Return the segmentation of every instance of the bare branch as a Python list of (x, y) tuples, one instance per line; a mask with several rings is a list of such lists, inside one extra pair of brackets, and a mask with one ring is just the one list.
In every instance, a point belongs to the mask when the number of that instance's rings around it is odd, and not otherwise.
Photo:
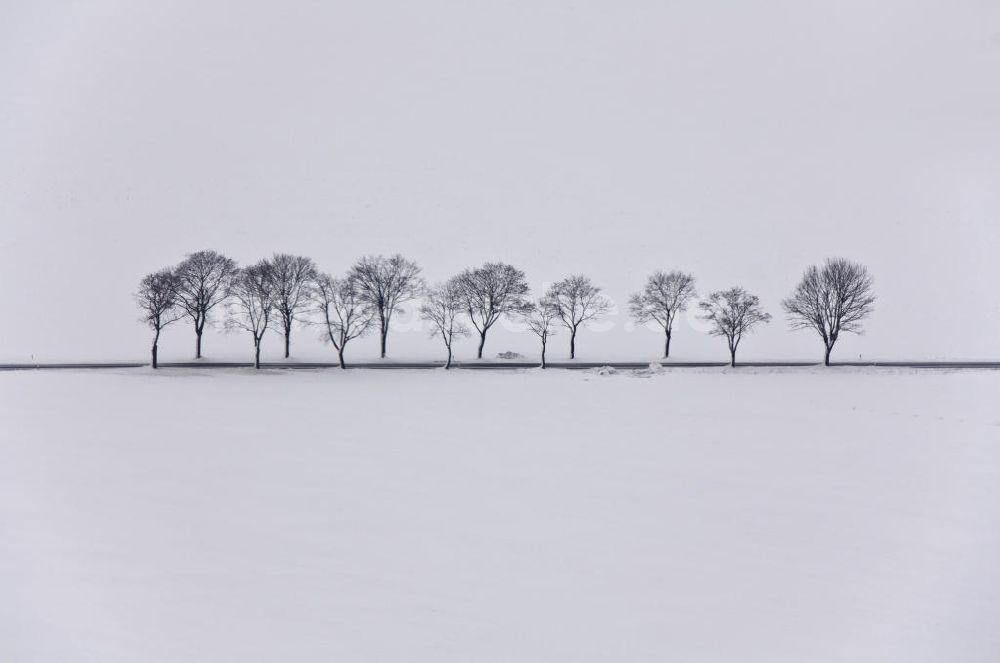
[(657, 271), (649, 277), (642, 291), (632, 295), (629, 301), (630, 312), (634, 320), (642, 325), (653, 320), (665, 330), (665, 346), (664, 357), (669, 357), (672, 330), (677, 314), (686, 309), (691, 299), (695, 296), (694, 279), (691, 275), (676, 271), (667, 272)]
[(743, 288), (735, 287), (724, 291), (717, 291), (710, 294), (707, 299), (698, 304), (702, 312), (701, 318), (711, 323), (712, 327), (709, 332), (712, 335), (725, 337), (731, 354), (731, 365), (735, 366), (736, 351), (744, 335), (748, 333), (759, 323), (768, 323), (771, 319), (771, 315), (764, 312), (759, 305), (759, 298), (746, 292)]
[(548, 339), (556, 333), (556, 325), (560, 318), (557, 304), (547, 297), (543, 297), (537, 304), (533, 304), (526, 310), (521, 313), (522, 318), (529, 330), (541, 340), (541, 368), (546, 368), (546, 351)]
[(272, 320), (275, 310), (275, 291), (273, 266), (269, 261), (263, 260), (253, 265), (238, 270), (230, 285), (231, 300), (229, 308), (229, 315), (226, 321), (227, 328), (244, 330), (250, 332), (253, 338), (255, 353), (255, 368), (260, 368), (260, 354), (261, 342)]
[(576, 335), (580, 325), (603, 315), (611, 309), (611, 301), (584, 275), (572, 275), (550, 286), (544, 298), (546, 306), (552, 308), (559, 320), (570, 331), (570, 358), (574, 360)]
[(286, 254), (275, 254), (270, 262), (272, 266), (275, 308), (279, 324), (273, 329), (283, 335), (285, 344), (284, 351), (285, 358), (289, 358), (291, 331), (297, 316), (309, 307), (309, 297), (310, 287), (318, 272), (311, 258)]
[(196, 335), (196, 358), (201, 358), (201, 343), (203, 331), (213, 309), (227, 298), (232, 280), (238, 269), (235, 261), (214, 251), (208, 250), (190, 254), (175, 268), (175, 274), (178, 280), (177, 296), (179, 305), (193, 322)]
[(792, 329), (814, 329), (823, 340), (825, 349), (825, 364), (829, 365), (830, 354), (841, 332), (863, 333), (862, 321), (871, 314), (876, 299), (872, 292), (873, 279), (865, 266), (838, 258), (828, 259), (822, 268), (814, 266), (808, 268), (791, 296), (783, 300), (782, 304)]
[(393, 313), (402, 311), (400, 305), (417, 297), (423, 292), (424, 284), (420, 276), (421, 271), (418, 265), (398, 254), (387, 258), (383, 256), (367, 256), (360, 259), (352, 269), (350, 277), (357, 285), (362, 297), (371, 305), (379, 322), (380, 334), (381, 357), (385, 358), (388, 331)]
[(371, 327), (376, 319), (373, 308), (362, 294), (357, 282), (349, 276), (339, 280), (327, 274), (317, 274), (310, 292), (310, 298), (315, 309), (320, 315), (324, 329), (324, 338), (330, 342), (338, 352), (338, 357), (341, 368), (346, 368), (344, 354), (347, 344), (352, 340), (364, 335)]
[(530, 304), (526, 298), (529, 292), (524, 272), (508, 264), (502, 263), (485, 263), (482, 267), (466, 270), (456, 277), (464, 308), (473, 326), (480, 335), (480, 341), (477, 357), (481, 359), (487, 333), (492, 326), (504, 315), (518, 315), (530, 309)]
[(458, 320), (459, 315), (464, 312), (464, 305), (461, 284), (456, 276), (444, 284), (436, 286), (428, 291), (424, 302), (420, 309), (421, 317), (432, 324), (431, 336), (440, 335), (445, 345), (447, 352), (447, 359), (445, 368), (450, 368), (453, 354), (452, 345), (455, 338), (469, 335), (469, 330), (463, 323)]
[(143, 278), (135, 295), (136, 302), (143, 314), (142, 321), (154, 331), (154, 337), (151, 350), (152, 368), (158, 368), (158, 339), (163, 328), (176, 321), (184, 315), (183, 310), (178, 307), (178, 278), (171, 269), (164, 269), (148, 275)]

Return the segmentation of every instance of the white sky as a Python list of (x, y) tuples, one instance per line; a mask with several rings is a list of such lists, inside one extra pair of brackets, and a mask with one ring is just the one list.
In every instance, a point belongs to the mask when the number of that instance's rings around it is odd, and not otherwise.
[[(862, 260), (874, 271), (880, 302), (866, 336), (844, 342), (839, 359), (999, 356), (1000, 134), (1000, 4), (993, 0), (785, 2), (580, 2), (432, 0), (421, 2), (164, 2), (6, 0), (0, 11), (0, 360), (142, 358), (149, 342), (130, 297), (140, 276), (199, 249), (214, 248), (248, 263), (277, 250), (309, 254), (325, 269), (338, 274), (362, 253), (400, 251), (421, 263), (432, 281), (488, 259), (503, 259), (524, 268), (536, 289), (571, 272), (586, 271), (621, 305), (654, 268), (691, 270), (702, 292), (739, 283), (758, 295), (777, 320), (744, 343), (744, 358), (819, 358), (820, 344), (806, 332), (788, 332), (778, 306), (805, 266), (834, 254)], [(656, 357), (661, 337), (652, 331), (626, 331), (620, 314), (609, 331), (581, 336), (579, 357)], [(683, 323), (675, 336), (676, 358), (725, 358), (724, 344)], [(421, 333), (403, 331), (390, 338), (390, 355), (434, 357), (442, 350)], [(204, 342), (209, 357), (249, 357), (249, 339), (211, 333)], [(191, 329), (170, 328), (160, 347), (165, 359), (186, 358), (194, 348)], [(333, 358), (308, 331), (292, 342), (298, 356)], [(534, 350), (533, 340), (499, 333), (486, 350)], [(355, 348), (356, 356), (375, 356), (377, 341), (365, 338)], [(276, 358), (280, 344), (274, 336), (265, 353)]]

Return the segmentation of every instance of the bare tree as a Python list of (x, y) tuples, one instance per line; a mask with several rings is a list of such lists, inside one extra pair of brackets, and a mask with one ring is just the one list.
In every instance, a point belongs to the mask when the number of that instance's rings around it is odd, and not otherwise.
[(143, 314), (142, 320), (154, 331), (154, 336), (151, 349), (151, 364), (154, 369), (158, 368), (158, 341), (163, 328), (181, 318), (184, 312), (178, 308), (177, 291), (177, 277), (171, 269), (164, 269), (146, 276), (141, 281), (137, 292), (135, 296), (137, 303)]
[(541, 368), (546, 369), (546, 351), (548, 338), (556, 334), (555, 327), (560, 318), (554, 303), (546, 298), (542, 298), (537, 304), (533, 304), (522, 314), (524, 322), (531, 332), (538, 336), (541, 342)]
[(876, 299), (872, 292), (873, 279), (865, 266), (842, 259), (827, 259), (823, 267), (812, 266), (808, 268), (791, 296), (782, 301), (782, 305), (793, 329), (814, 329), (822, 338), (825, 350), (824, 364), (829, 367), (831, 352), (841, 332), (863, 333), (862, 321), (871, 314)]
[(350, 278), (339, 280), (327, 274), (318, 274), (315, 279), (311, 292), (311, 298), (322, 319), (322, 323), (325, 327), (325, 337), (337, 351), (339, 364), (342, 369), (346, 368), (344, 353), (347, 345), (350, 341), (363, 335), (369, 330), (374, 320), (373, 308), (363, 297), (356, 281)]
[(684, 310), (695, 295), (694, 280), (693, 276), (675, 270), (670, 272), (656, 271), (649, 277), (642, 291), (632, 295), (629, 301), (630, 311), (634, 320), (642, 325), (653, 320), (665, 330), (664, 358), (669, 358), (673, 324), (678, 313)]
[(383, 360), (386, 356), (387, 337), (392, 315), (397, 312), (401, 312), (400, 305), (420, 295), (423, 288), (419, 265), (397, 254), (387, 258), (383, 256), (367, 256), (360, 259), (352, 269), (350, 278), (355, 281), (363, 298), (372, 306), (379, 324), (380, 336), (380, 355)]
[(196, 358), (201, 358), (203, 332), (212, 310), (226, 299), (231, 282), (238, 269), (235, 261), (214, 251), (208, 250), (190, 254), (174, 269), (178, 280), (177, 294), (179, 305), (187, 316), (192, 320), (196, 334)]
[(251, 266), (239, 269), (231, 285), (232, 300), (227, 323), (228, 328), (245, 330), (252, 334), (255, 353), (254, 367), (260, 369), (260, 360), (261, 342), (272, 320), (275, 310), (273, 275), (273, 268), (270, 262), (263, 260)]
[(758, 297), (748, 294), (743, 288), (735, 287), (730, 289), (711, 293), (706, 300), (699, 303), (699, 307), (703, 312), (701, 318), (712, 324), (710, 335), (726, 337), (731, 357), (731, 366), (735, 367), (735, 358), (737, 349), (743, 336), (759, 323), (768, 323), (772, 317), (760, 308)]
[(278, 318), (279, 325), (276, 329), (284, 335), (284, 358), (288, 358), (290, 354), (290, 339), (292, 328), (297, 316), (308, 307), (310, 286), (317, 273), (314, 263), (310, 258), (285, 254), (275, 254), (270, 262), (272, 266), (275, 307)]
[(464, 270), (457, 278), (461, 291), (463, 307), (480, 337), (477, 358), (481, 359), (488, 331), (501, 317), (508, 314), (519, 315), (529, 310), (531, 305), (526, 298), (529, 292), (524, 272), (508, 264), (502, 263), (485, 263), (481, 268)]
[(570, 333), (570, 359), (575, 359), (575, 341), (577, 332), (581, 324), (603, 315), (611, 309), (611, 303), (606, 296), (601, 293), (601, 289), (593, 285), (588, 277), (581, 275), (572, 275), (551, 285), (544, 298), (546, 305), (552, 308), (563, 325)]
[(447, 352), (446, 370), (451, 367), (453, 354), (452, 345), (455, 338), (469, 335), (469, 330), (458, 318), (464, 310), (461, 285), (456, 277), (443, 284), (430, 289), (420, 310), (421, 317), (432, 324), (431, 336), (440, 335), (445, 345)]

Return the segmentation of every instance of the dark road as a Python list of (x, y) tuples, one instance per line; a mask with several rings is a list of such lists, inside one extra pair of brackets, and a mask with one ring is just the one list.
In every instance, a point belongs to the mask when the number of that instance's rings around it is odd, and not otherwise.
[[(834, 362), (830, 368), (847, 367), (941, 369), (1000, 369), (1000, 361), (872, 361), (868, 362)], [(0, 371), (38, 370), (109, 369), (147, 368), (148, 363), (136, 362), (106, 362), (102, 363), (16, 363), (0, 364)], [(620, 370), (633, 370), (649, 368), (650, 362), (557, 362), (548, 362), (547, 368), (558, 369), (579, 370), (609, 367)], [(347, 364), (348, 369), (406, 370), (424, 370), (444, 367), (444, 362), (397, 362), (386, 361)], [(526, 361), (472, 362), (452, 362), (452, 368), (464, 370), (508, 370), (538, 368), (538, 362)], [(251, 362), (160, 362), (160, 368), (210, 369), (251, 368)], [(302, 370), (336, 369), (340, 366), (335, 362), (303, 362), (299, 363), (263, 363), (261, 369)], [(814, 362), (738, 362), (737, 368), (776, 368), (821, 367), (822, 363)], [(671, 362), (662, 365), (666, 368), (719, 368), (728, 367), (728, 362)]]

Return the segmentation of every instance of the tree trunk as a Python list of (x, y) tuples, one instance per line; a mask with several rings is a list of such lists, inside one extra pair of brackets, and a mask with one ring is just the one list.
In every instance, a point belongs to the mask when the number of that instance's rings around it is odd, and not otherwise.
[(541, 369), (546, 369), (546, 341), (544, 340), (542, 341), (541, 362)]
[(342, 344), (338, 352), (338, 358), (339, 364), (341, 369), (345, 369), (346, 367), (344, 359), (344, 348)]
[(826, 366), (830, 366), (830, 356), (832, 349), (832, 345), (827, 345), (825, 350), (824, 365)]
[(158, 356), (157, 358), (158, 350), (158, 345), (156, 341), (154, 341), (151, 351), (151, 364), (153, 369), (158, 369)]
[(258, 339), (255, 343), (255, 357), (254, 368), (259, 370), (260, 366), (260, 342)]
[(665, 331), (665, 346), (664, 359), (669, 358), (670, 349), (671, 335), (670, 331)]
[(388, 330), (386, 326), (383, 325), (380, 332), (380, 359), (386, 359), (387, 334)]
[(196, 354), (195, 359), (200, 359), (202, 356), (202, 330), (196, 328)]
[(486, 329), (480, 332), (481, 339), (478, 347), (477, 358), (482, 359), (483, 352), (486, 338)]
[(447, 360), (446, 362), (445, 369), (450, 369), (452, 361), (452, 350), (450, 345), (448, 346), (447, 347)]
[(576, 330), (575, 328), (571, 330), (570, 343), (570, 360), (575, 359), (575, 342)]
[(735, 368), (736, 364), (735, 359), (736, 354), (736, 350), (733, 348), (730, 349), (731, 353), (731, 361), (730, 366)]
[(288, 359), (290, 355), (290, 328), (286, 328), (284, 336), (284, 358)]

